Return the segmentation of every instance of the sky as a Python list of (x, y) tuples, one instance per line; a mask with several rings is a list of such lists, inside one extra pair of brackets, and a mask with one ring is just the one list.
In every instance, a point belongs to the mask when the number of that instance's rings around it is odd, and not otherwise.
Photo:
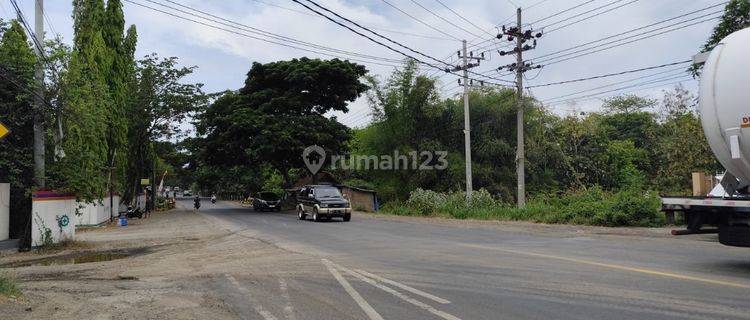
[[(716, 16), (723, 6), (717, 7), (587, 46), (583, 44), (718, 4), (719, 0), (387, 0), (314, 0), (319, 4), (408, 47), (455, 66), (462, 39), (476, 55), (485, 50), (485, 59), (473, 71), (495, 78), (472, 77), (498, 83), (515, 80), (513, 75), (501, 75), (492, 70), (515, 61), (515, 56), (500, 56), (496, 49), (507, 44), (507, 40), (494, 40), (499, 25), (515, 23), (516, 6), (522, 7), (524, 27), (544, 32), (535, 49), (524, 53), (524, 57), (544, 65), (541, 69), (528, 71), (523, 85), (528, 86), (588, 77), (659, 65), (691, 59), (710, 35), (716, 19), (648, 38), (652, 34), (672, 29), (664, 26), (691, 19), (678, 27)], [(250, 27), (323, 46), (391, 60), (353, 61), (365, 65), (372, 74), (384, 80), (405, 57), (318, 16), (292, 0), (170, 0), (129, 0), (244, 34), (240, 35), (183, 20), (124, 1), (126, 24), (136, 24), (138, 32), (137, 57), (155, 53), (163, 57), (178, 56), (182, 65), (199, 67), (186, 81), (203, 83), (207, 92), (241, 89), (252, 62), (263, 63), (306, 56), (328, 59), (332, 56), (287, 47), (247, 37), (267, 38), (249, 33), (246, 28)], [(567, 84), (533, 88), (527, 91), (559, 115), (600, 110), (602, 98), (620, 93), (634, 93), (658, 99), (678, 82), (695, 93), (698, 84), (684, 72), (686, 64), (647, 71)], [(47, 37), (57, 33), (68, 43), (72, 42), (72, 0), (45, 0)], [(555, 63), (540, 56), (566, 49), (571, 53), (598, 45), (606, 49), (605, 43), (630, 36), (633, 43)], [(161, 3), (184, 10), (174, 3), (185, 5), (244, 25), (245, 31), (186, 15), (154, 3)], [(369, 120), (369, 107), (363, 97), (351, 104), (349, 114), (336, 114), (341, 122), (352, 127), (364, 126)], [(423, 71), (438, 78), (443, 97), (453, 96), (463, 89), (456, 84), (457, 76), (426, 66)], [(8, 0), (0, 0), (0, 18), (6, 20), (16, 17)], [(18, 0), (26, 17), (34, 21), (34, 0)], [(438, 64), (424, 56), (414, 55), (424, 61)], [(600, 13), (581, 22), (576, 21)], [(642, 32), (663, 28), (652, 33)]]

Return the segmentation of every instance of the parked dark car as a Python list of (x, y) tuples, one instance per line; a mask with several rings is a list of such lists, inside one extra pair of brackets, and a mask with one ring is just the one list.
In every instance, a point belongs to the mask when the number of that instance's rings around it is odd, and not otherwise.
[(256, 211), (281, 211), (281, 201), (280, 197), (276, 194), (272, 192), (259, 192), (253, 199), (253, 209)]
[(302, 220), (306, 219), (307, 215), (311, 214), (314, 221), (320, 221), (323, 219), (330, 219), (334, 217), (339, 217), (346, 221), (350, 221), (351, 217), (351, 206), (349, 201), (345, 199), (337, 187), (329, 185), (307, 185), (300, 189), (297, 195), (297, 203), (298, 218)]

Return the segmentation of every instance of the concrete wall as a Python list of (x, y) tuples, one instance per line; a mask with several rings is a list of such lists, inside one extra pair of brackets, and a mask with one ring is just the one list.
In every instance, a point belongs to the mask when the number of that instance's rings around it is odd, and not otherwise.
[[(110, 197), (105, 197), (101, 202), (97, 201), (93, 203), (78, 203), (80, 206), (79, 213), (81, 214), (76, 217), (76, 226), (96, 226), (108, 222), (110, 219)], [(115, 209), (112, 213), (112, 216), (117, 216), (119, 207), (119, 196), (114, 194), (113, 199)]]
[(139, 195), (136, 200), (136, 205), (134, 206), (134, 210), (135, 208), (139, 208), (142, 210), (140, 211), (145, 211), (146, 207), (146, 196), (144, 192), (143, 194)]
[(0, 183), (0, 241), (9, 239), (10, 231), (10, 213), (9, 209), (10, 203), (10, 183)]
[(74, 239), (75, 233), (76, 218), (75, 211), (77, 204), (75, 199), (72, 195), (60, 193), (53, 191), (38, 191), (33, 194), (32, 203), (32, 247), (41, 246), (44, 242), (44, 238), (46, 229), (50, 231), (51, 240), (55, 243), (65, 239)]

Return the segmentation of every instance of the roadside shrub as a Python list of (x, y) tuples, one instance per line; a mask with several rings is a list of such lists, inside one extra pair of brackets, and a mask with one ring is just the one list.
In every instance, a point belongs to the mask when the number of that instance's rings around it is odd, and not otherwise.
[(605, 211), (600, 215), (595, 216), (595, 224), (610, 226), (656, 226), (664, 224), (664, 217), (660, 212), (661, 202), (658, 196), (655, 192), (642, 190), (639, 188), (628, 188), (617, 193), (612, 197), (609, 210)]
[(484, 190), (475, 191), (469, 204), (465, 200), (465, 192), (441, 193), (420, 189), (413, 191), (406, 202), (390, 202), (383, 206), (382, 211), (388, 214), (418, 216), (439, 216), (460, 219), (501, 220), (514, 220), (547, 223), (565, 223), (610, 226), (658, 226), (664, 224), (664, 217), (660, 213), (660, 200), (655, 192), (643, 190), (640, 186), (635, 185), (615, 193), (607, 192), (598, 186), (586, 189), (574, 190), (558, 195), (543, 195), (530, 199), (524, 209), (518, 209), (512, 204), (503, 203)]
[(443, 207), (448, 200), (448, 196), (445, 194), (419, 188), (411, 192), (406, 204), (409, 208), (418, 211), (422, 215), (428, 215), (439, 212), (437, 209)]

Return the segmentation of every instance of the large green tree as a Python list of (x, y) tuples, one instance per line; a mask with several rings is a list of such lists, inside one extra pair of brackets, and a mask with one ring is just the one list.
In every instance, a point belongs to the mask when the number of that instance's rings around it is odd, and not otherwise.
[(105, 5), (104, 0), (73, 0), (74, 39), (72, 51), (59, 90), (58, 108), (62, 108), (65, 112), (60, 113), (62, 131), (61, 152), (56, 153), (59, 159), (53, 166), (53, 176), (56, 186), (74, 193), (83, 200), (90, 201), (103, 197), (107, 187), (115, 184), (110, 167), (124, 168), (124, 161), (115, 161), (117, 154), (121, 160), (127, 151), (127, 125), (126, 98), (127, 86), (134, 76), (133, 67), (133, 53), (134, 43), (127, 43), (123, 40), (124, 22), (121, 1), (111, 0)]
[(33, 117), (35, 113), (32, 102), (34, 97), (31, 93), (36, 87), (34, 83), (34, 73), (36, 58), (24, 30), (16, 20), (12, 22), (9, 29), (5, 29), (5, 24), (0, 21), (0, 83), (0, 121), (12, 131), (0, 143), (0, 181), (11, 183), (10, 220), (10, 234), (12, 238), (18, 238), (31, 212), (30, 192), (33, 186), (33, 140)]
[(199, 133), (206, 135), (208, 141), (226, 141), (226, 146), (211, 146), (217, 150), (222, 149), (227, 151), (216, 156), (268, 164), (282, 176), (287, 187), (292, 184), (292, 170), (304, 167), (301, 153), (307, 146), (320, 145), (330, 154), (338, 154), (344, 151), (350, 136), (349, 129), (325, 114), (331, 111), (348, 111), (347, 105), (361, 95), (368, 87), (360, 80), (367, 72), (364, 66), (336, 59), (328, 60), (302, 58), (265, 64), (254, 63), (248, 74), (245, 85), (235, 97), (229, 96), (217, 101), (216, 110), (209, 108), (199, 123)]
[[(129, 90), (128, 111), (130, 122), (128, 132), (128, 144), (129, 142), (126, 200), (131, 198), (134, 193), (138, 191), (140, 178), (153, 178), (156, 158), (155, 150), (152, 142), (161, 139), (176, 137), (180, 131), (180, 124), (187, 119), (188, 115), (198, 110), (203, 110), (207, 98), (202, 89), (202, 83), (187, 83), (184, 79), (194, 71), (196, 67), (186, 67), (180, 66), (177, 57), (161, 58), (155, 54), (151, 54), (136, 62), (135, 75), (135, 81), (127, 86)], [(129, 50), (127, 44), (134, 40), (135, 34), (134, 29), (129, 29), (126, 38), (125, 51)]]

